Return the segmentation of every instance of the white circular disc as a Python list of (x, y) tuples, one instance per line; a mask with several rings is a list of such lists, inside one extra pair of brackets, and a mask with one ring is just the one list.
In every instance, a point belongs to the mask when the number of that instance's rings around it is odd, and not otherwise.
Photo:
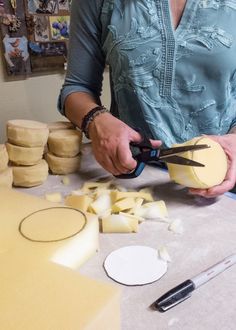
[(128, 246), (116, 250), (109, 254), (105, 260), (104, 267), (109, 277), (118, 282), (122, 284), (129, 285), (142, 285), (154, 282), (160, 278), (166, 273), (167, 269), (167, 262), (163, 260), (158, 257), (158, 251), (152, 248), (145, 246)]

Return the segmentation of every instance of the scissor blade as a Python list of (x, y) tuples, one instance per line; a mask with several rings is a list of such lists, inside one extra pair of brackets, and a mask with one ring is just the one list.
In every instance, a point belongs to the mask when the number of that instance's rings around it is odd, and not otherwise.
[(162, 161), (169, 163), (177, 164), (182, 165), (191, 166), (202, 167), (206, 166), (204, 164), (191, 160), (180, 156), (174, 155), (162, 159)]
[(200, 145), (196, 145), (182, 146), (165, 149), (162, 149), (160, 150), (159, 159), (165, 159), (163, 158), (168, 157), (171, 155), (175, 155), (183, 152), (190, 151), (194, 151), (209, 148), (211, 147), (206, 144), (198, 144)]

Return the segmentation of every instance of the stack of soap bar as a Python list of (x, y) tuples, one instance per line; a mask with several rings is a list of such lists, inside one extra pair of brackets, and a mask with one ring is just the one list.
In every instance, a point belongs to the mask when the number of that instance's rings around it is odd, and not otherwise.
[(76, 172), (80, 166), (81, 155), (80, 154), (82, 138), (82, 134), (80, 131), (73, 129), (64, 129), (62, 130), (56, 130), (52, 131), (49, 135), (48, 142), (48, 151), (45, 156), (48, 163), (50, 169), (53, 174), (67, 174)]
[(8, 155), (12, 165), (13, 175), (13, 183), (15, 186), (30, 187), (42, 184), (47, 179), (48, 173), (48, 167), (46, 162), (42, 159), (44, 150), (49, 134), (49, 130), (46, 124), (40, 122), (28, 120), (10, 120), (7, 124), (7, 137), (8, 141), (6, 144)]
[(227, 157), (223, 149), (220, 144), (211, 139), (207, 137), (198, 137), (177, 146), (201, 144), (207, 144), (210, 148), (194, 151), (190, 151), (180, 154), (180, 156), (199, 162), (205, 165), (204, 167), (199, 167), (187, 166), (167, 163), (169, 174), (171, 179), (176, 182), (187, 187), (204, 189), (212, 187), (221, 183), (224, 179), (226, 175), (227, 169)]
[(0, 187), (11, 187), (13, 182), (13, 177), (12, 170), (8, 165), (9, 158), (8, 155), (5, 144), (0, 144)]

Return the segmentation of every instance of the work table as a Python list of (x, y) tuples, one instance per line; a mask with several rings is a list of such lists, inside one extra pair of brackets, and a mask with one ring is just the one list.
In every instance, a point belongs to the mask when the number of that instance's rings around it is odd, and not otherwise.
[[(235, 329), (236, 319), (236, 265), (230, 268), (194, 292), (191, 298), (163, 314), (149, 307), (155, 300), (168, 290), (216, 263), (227, 256), (235, 252), (236, 238), (236, 200), (226, 196), (215, 199), (206, 199), (189, 195), (186, 188), (176, 185), (169, 180), (168, 173), (156, 167), (147, 166), (141, 176), (135, 179), (123, 180), (114, 179), (120, 184), (129, 189), (139, 189), (145, 187), (152, 187), (155, 199), (165, 201), (171, 220), (181, 219), (185, 231), (181, 234), (176, 234), (168, 230), (168, 223), (148, 220), (141, 224), (138, 233), (130, 234), (100, 234), (100, 251), (80, 268), (81, 273), (96, 279), (100, 279), (118, 286), (122, 289), (121, 308), (121, 318), (122, 330), (154, 330), (177, 329), (186, 330), (226, 330)], [(167, 248), (172, 260), (169, 264), (167, 273), (158, 281), (147, 285), (130, 287), (118, 284), (108, 278), (103, 268), (103, 263), (107, 255), (115, 249), (130, 245), (144, 245), (157, 249), (163, 245)], [(20, 191), (39, 196), (44, 197), (45, 193), (60, 192), (64, 197), (73, 190), (80, 188), (84, 181), (112, 177), (96, 163), (91, 153), (90, 146), (86, 145), (83, 149), (81, 169), (78, 174), (69, 175), (70, 185), (64, 185), (61, 181), (61, 177), (56, 175), (49, 175), (47, 182), (40, 186), (26, 189), (22, 188), (16, 188)]]

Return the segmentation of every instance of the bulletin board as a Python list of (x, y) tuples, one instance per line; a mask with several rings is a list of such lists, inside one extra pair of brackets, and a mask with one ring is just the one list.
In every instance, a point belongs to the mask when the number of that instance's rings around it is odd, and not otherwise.
[(70, 18), (70, 0), (0, 0), (0, 22), (1, 38), (3, 45), (3, 55), (7, 74), (12, 76), (21, 75), (29, 75), (33, 73), (38, 73), (42, 72), (63, 70), (66, 64)]

